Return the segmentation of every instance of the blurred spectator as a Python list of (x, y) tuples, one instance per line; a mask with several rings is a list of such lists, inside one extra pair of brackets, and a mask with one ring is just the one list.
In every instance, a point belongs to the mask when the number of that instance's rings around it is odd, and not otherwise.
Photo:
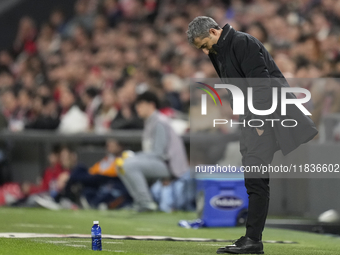
[[(321, 118), (327, 114), (338, 113), (340, 112), (340, 73), (332, 73), (329, 78), (325, 79), (324, 83), (317, 83), (313, 88), (315, 96), (314, 97), (314, 108), (311, 117), (316, 124), (320, 124)], [(339, 138), (339, 126), (336, 131)]]
[(24, 127), (27, 129), (52, 130), (54, 130), (58, 128), (59, 124), (59, 118), (57, 110), (57, 106), (54, 100), (50, 97), (37, 97), (36, 96), (35, 103), (40, 105), (35, 106), (39, 109), (35, 112), (36, 117)]
[(37, 30), (34, 21), (29, 17), (23, 17), (20, 21), (18, 31), (13, 46), (13, 53), (16, 57), (17, 56), (22, 52), (23, 52), (29, 55), (36, 53), (37, 49), (35, 41), (36, 39), (37, 34)]
[(61, 9), (56, 9), (51, 13), (50, 17), (49, 22), (52, 26), (58, 33), (62, 33), (65, 27), (65, 15)]
[(103, 2), (103, 6), (102, 6), (104, 14), (108, 17), (109, 25), (112, 27), (116, 26), (120, 21), (122, 18), (122, 13), (121, 9), (119, 5), (119, 1), (117, 0), (104, 0)]
[(76, 98), (75, 93), (70, 87), (66, 86), (61, 88), (60, 93), (60, 99), (61, 111), (60, 124), (58, 130), (63, 133), (68, 133), (87, 132), (89, 125), (89, 121), (86, 115), (76, 104)]
[(94, 123), (94, 115), (98, 108), (101, 104), (101, 99), (100, 92), (97, 88), (93, 87), (88, 87), (82, 95), (81, 97), (82, 103), (83, 103), (85, 107), (85, 111), (90, 122), (91, 127), (93, 127)]
[[(9, 66), (5, 65), (8, 63), (4, 63), (4, 65), (0, 66), (0, 91), (4, 90), (11, 87), (14, 87), (15, 81), (15, 79), (9, 68)], [(3, 60), (3, 62), (6, 62), (6, 60)], [(10, 65), (9, 62), (8, 65)], [(2, 53), (5, 54), (7, 53)]]
[(24, 129), (25, 121), (25, 112), (21, 110), (19, 105), (18, 100), (13, 90), (9, 89), (7, 89), (1, 96), (2, 107), (3, 114), (7, 120), (8, 122), (8, 129), (14, 132), (21, 131)]
[(119, 109), (117, 114), (111, 123), (111, 129), (141, 129), (143, 126), (143, 121), (138, 117), (134, 107), (134, 103), (136, 95), (134, 89), (135, 91), (135, 87), (132, 82), (128, 80), (123, 87), (118, 88), (117, 92), (118, 105)]
[(100, 106), (98, 108), (95, 113), (94, 122), (94, 131), (97, 133), (106, 133), (110, 131), (110, 127), (111, 123), (115, 117), (116, 117), (118, 112), (115, 105), (116, 101), (115, 95), (113, 90), (111, 89), (107, 89), (103, 91), (102, 96), (102, 102)]
[(248, 26), (248, 27), (246, 31), (249, 34), (255, 37), (265, 45), (267, 45), (266, 44), (268, 40), (268, 35), (267, 31), (263, 25), (259, 22), (255, 22)]
[(75, 4), (75, 15), (66, 25), (65, 30), (64, 32), (66, 36), (72, 36), (75, 32), (76, 27), (82, 26), (83, 27), (88, 31), (92, 28), (93, 24), (93, 18), (94, 13), (92, 13), (89, 7), (89, 1), (87, 0), (77, 0)]
[(42, 25), (42, 27), (38, 36), (37, 41), (37, 46), (40, 54), (42, 58), (46, 59), (47, 58), (49, 54), (57, 52), (59, 50), (61, 41), (60, 35), (56, 32), (54, 27), (52, 24), (46, 23)]

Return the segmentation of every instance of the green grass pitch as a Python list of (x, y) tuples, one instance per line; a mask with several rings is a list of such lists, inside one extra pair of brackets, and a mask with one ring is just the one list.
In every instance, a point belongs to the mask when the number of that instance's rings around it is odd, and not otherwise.
[[(50, 211), (43, 209), (0, 208), (0, 232), (50, 233), (57, 234), (90, 234), (93, 220), (99, 220), (103, 234), (122, 235), (155, 235), (179, 237), (192, 237), (226, 239), (236, 239), (244, 234), (244, 227), (230, 228), (220, 228), (184, 229), (177, 226), (178, 220), (183, 219), (193, 220), (197, 216), (193, 213), (174, 213), (170, 214), (160, 213), (146, 213), (138, 214), (128, 211)], [(276, 255), (307, 255), (340, 254), (340, 238), (336, 237), (295, 231), (266, 228), (263, 236), (263, 240), (295, 241), (299, 244), (265, 244), (265, 254)], [(103, 250), (100, 254), (145, 254), (168, 255), (215, 254), (217, 248), (226, 245), (227, 243), (174, 242), (170, 241), (144, 241), (122, 240), (103, 239)], [(90, 239), (70, 238), (32, 238), (28, 239), (0, 238), (0, 255), (48, 255), (52, 254), (79, 255), (93, 254)]]

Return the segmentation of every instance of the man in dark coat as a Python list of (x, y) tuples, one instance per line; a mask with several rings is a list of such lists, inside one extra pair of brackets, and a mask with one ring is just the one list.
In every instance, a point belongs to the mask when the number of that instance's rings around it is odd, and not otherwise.
[[(226, 84), (233, 84), (241, 90), (246, 101), (248, 97), (248, 88), (252, 87), (253, 107), (258, 110), (269, 110), (272, 105), (272, 88), (278, 88), (278, 108), (270, 115), (256, 115), (249, 110), (248, 105), (244, 103), (244, 114), (239, 116), (240, 121), (246, 123), (250, 120), (255, 119), (263, 121), (264, 125), (255, 128), (248, 125), (241, 125), (240, 151), (242, 155), (242, 166), (258, 166), (271, 164), (275, 151), (280, 150), (285, 156), (300, 145), (309, 141), (315, 137), (318, 132), (312, 120), (307, 116), (294, 104), (286, 104), (286, 115), (282, 116), (281, 111), (281, 88), (290, 87), (272, 58), (260, 41), (248, 34), (236, 31), (227, 23), (222, 29), (211, 17), (199, 16), (190, 23), (187, 33), (189, 42), (209, 56), (221, 80)], [(216, 253), (249, 254), (263, 254), (262, 234), (267, 216), (269, 203), (269, 174), (245, 172), (245, 184), (249, 197), (248, 218), (246, 224), (246, 235), (237, 240), (234, 244), (218, 249)], [(297, 124), (293, 127), (284, 127), (280, 122), (285, 119), (294, 119)], [(297, 99), (293, 93), (286, 93), (286, 99)], [(227, 90), (232, 107), (233, 98), (231, 91)], [(265, 119), (275, 119), (280, 121), (269, 122)]]

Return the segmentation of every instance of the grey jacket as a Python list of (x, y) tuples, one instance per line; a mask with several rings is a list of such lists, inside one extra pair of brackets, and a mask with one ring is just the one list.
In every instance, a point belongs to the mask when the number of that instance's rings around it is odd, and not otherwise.
[(185, 148), (182, 139), (176, 134), (170, 125), (169, 120), (167, 117), (157, 111), (155, 111), (145, 122), (142, 139), (142, 143), (143, 153), (155, 156), (167, 162), (169, 166), (169, 169), (173, 176), (180, 177), (189, 170), (189, 168)]

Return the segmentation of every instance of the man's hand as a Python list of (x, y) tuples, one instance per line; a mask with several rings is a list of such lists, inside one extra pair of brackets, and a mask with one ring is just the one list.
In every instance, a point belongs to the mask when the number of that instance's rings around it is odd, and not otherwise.
[(256, 128), (256, 130), (259, 136), (261, 136), (263, 134), (264, 130), (259, 130), (261, 129)]

